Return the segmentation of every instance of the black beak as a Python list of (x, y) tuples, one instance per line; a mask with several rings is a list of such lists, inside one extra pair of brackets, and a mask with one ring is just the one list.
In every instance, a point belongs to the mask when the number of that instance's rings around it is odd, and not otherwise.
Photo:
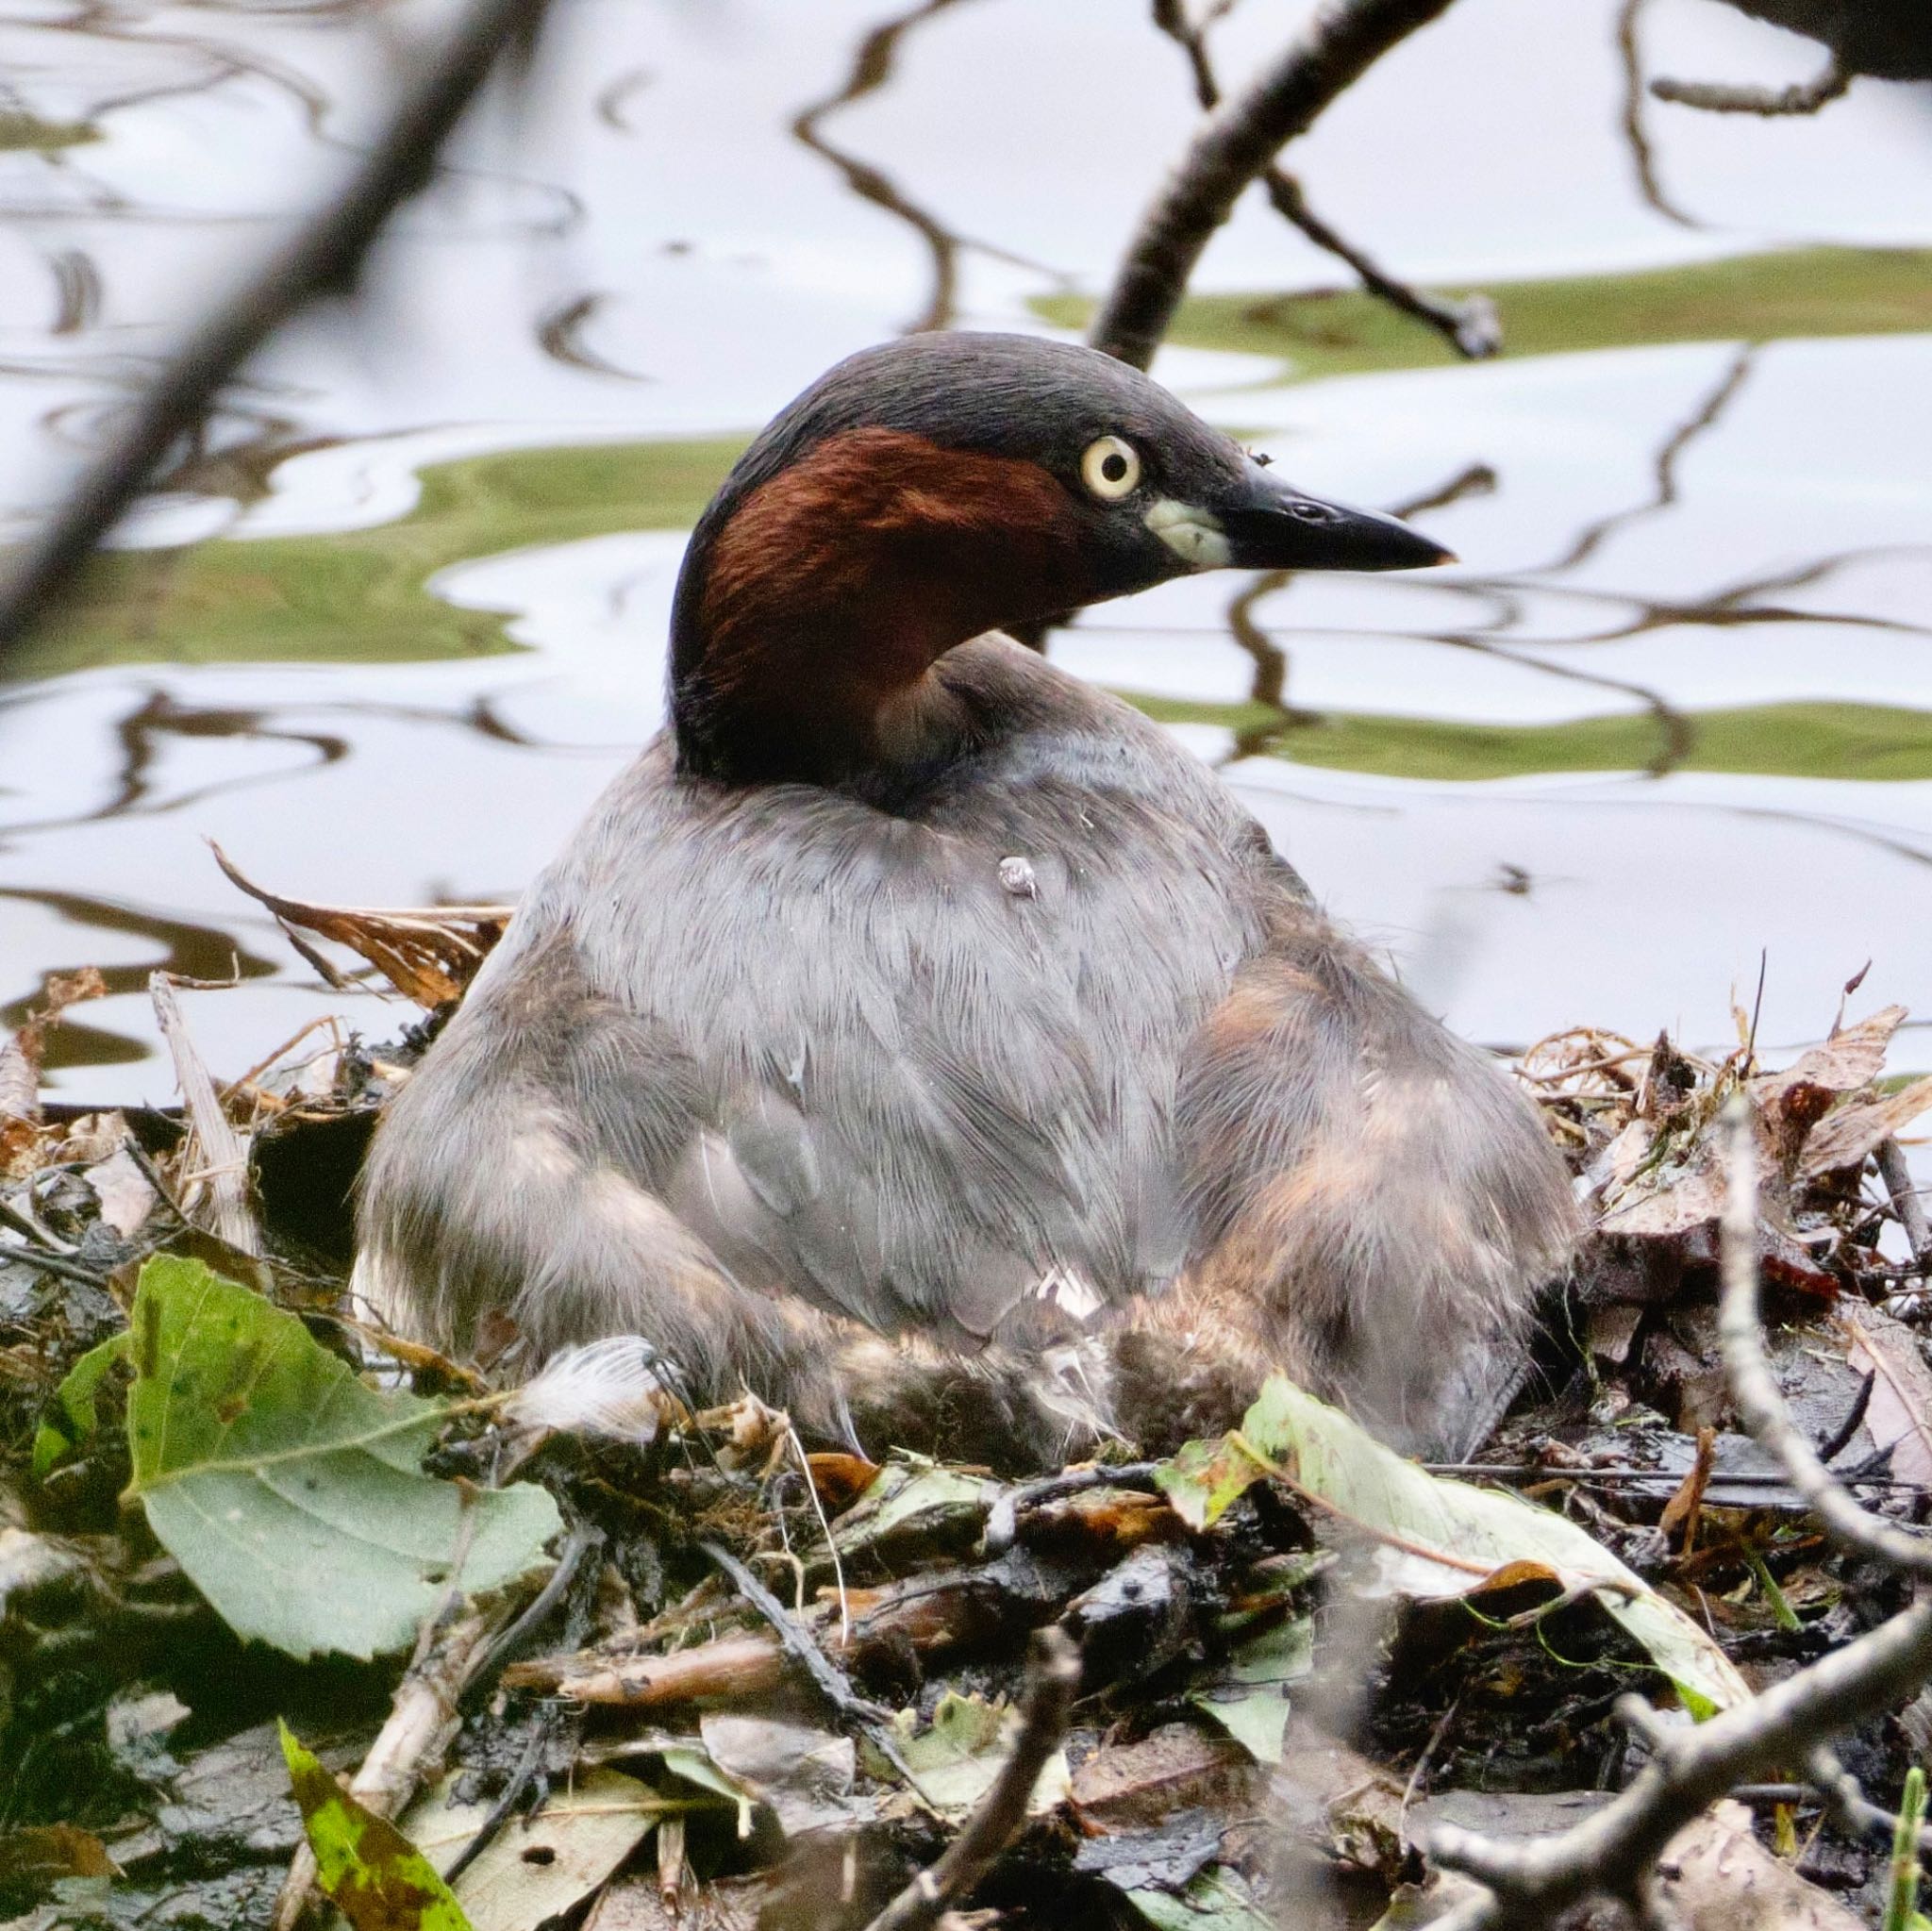
[(1457, 561), (1453, 552), (1391, 516), (1321, 500), (1276, 480), (1258, 466), (1251, 471), (1251, 487), (1242, 499), (1222, 510), (1221, 518), (1230, 549), (1229, 562), (1236, 568), (1386, 571), (1425, 567)]

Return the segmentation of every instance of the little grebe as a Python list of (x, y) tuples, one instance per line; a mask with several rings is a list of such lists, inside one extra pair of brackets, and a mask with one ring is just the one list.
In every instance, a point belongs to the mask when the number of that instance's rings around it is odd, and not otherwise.
[(546, 872), (378, 1132), (364, 1178), (356, 1289), (400, 1328), (465, 1348), (486, 1311), (507, 1312), (532, 1358), (611, 1332), (646, 1336), (682, 1390), (720, 1399), (747, 1385), (820, 1439), (949, 1447), (1011, 1464), (1058, 1457), (1109, 1428), (1150, 1445), (1230, 1421), (1277, 1364), (1412, 1445), (1455, 1439), (1461, 1377), (1524, 1327), (1535, 1290), (1564, 1264), (1574, 1235), (1569, 1183), (1530, 1107), (1331, 925), (1230, 792), (1151, 722), (997, 634), (1198, 570), (1238, 567), (1391, 569), (1445, 561), (1441, 548), (1397, 522), (1295, 491), (1142, 375), (1095, 352), (1019, 336), (927, 334), (850, 358), (783, 411), (742, 457), (692, 533), (673, 607), (669, 727), (611, 787)]

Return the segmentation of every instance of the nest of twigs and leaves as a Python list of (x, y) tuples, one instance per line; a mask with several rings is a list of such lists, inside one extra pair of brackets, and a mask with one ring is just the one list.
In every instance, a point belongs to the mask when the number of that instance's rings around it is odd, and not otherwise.
[[(0, 1386), (8, 1452), (0, 1562), (0, 1925), (291, 1926), (339, 1912), (357, 1931), (936, 1924), (1224, 1926), (1609, 1923), (1620, 1908), (1693, 1926), (1910, 1924), (1932, 1647), (1912, 1593), (1932, 1476), (1932, 1373), (1920, 1340), (1932, 1247), (1897, 1138), (1932, 1104), (1932, 1083), (1886, 1074), (1900, 1009), (1847, 1018), (1785, 1068), (1761, 1065), (1747, 1024), (1722, 1060), (1583, 1029), (1539, 1042), (1518, 1064), (1587, 1195), (1596, 1232), (1558, 1290), (1515, 1403), (1472, 1462), (1425, 1470), (1277, 1375), (1236, 1431), (1154, 1461), (1134, 1449), (1024, 1482), (908, 1455), (816, 1454), (755, 1397), (692, 1413), (636, 1338), (577, 1350), (520, 1383), (496, 1360), (453, 1361), (369, 1326), (341, 1298), (349, 1190), (370, 1128), (430, 1028), (379, 1051), (325, 1028), (224, 1087), (200, 1064), (173, 988), (159, 987), (186, 1103), (179, 1111), (77, 1112), (42, 1100), (37, 1057), (81, 977), (0, 1055)], [(433, 914), (380, 914), (366, 952), (460, 981), (492, 939), (489, 907), (460, 907), (445, 939)], [(357, 946), (358, 913), (274, 900), (307, 945)]]

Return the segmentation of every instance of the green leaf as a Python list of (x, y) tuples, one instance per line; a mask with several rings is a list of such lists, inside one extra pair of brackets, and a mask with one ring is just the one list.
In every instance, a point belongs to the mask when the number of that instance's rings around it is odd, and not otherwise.
[(1267, 1472), (1235, 1436), (1217, 1441), (1188, 1441), (1155, 1475), (1156, 1484), (1183, 1520), (1197, 1532), (1212, 1527), (1239, 1497)]
[(396, 1826), (371, 1811), (347, 1792), (283, 1723), (279, 1733), (293, 1792), (316, 1862), (318, 1884), (357, 1931), (473, 1931), (472, 1925), (442, 1879)]
[(1275, 1931), (1274, 1922), (1253, 1903), (1238, 1874), (1216, 1865), (1198, 1873), (1179, 1893), (1144, 1889), (1125, 1893), (1140, 1915), (1158, 1931)]
[(96, 1430), (99, 1390), (110, 1368), (130, 1357), (131, 1331), (124, 1330), (87, 1352), (74, 1365), (55, 1391), (56, 1409), (42, 1421), (36, 1434), (32, 1454), (32, 1473), (37, 1480), (44, 1480), (55, 1465), (85, 1445)]
[(540, 1488), (475, 1491), (423, 1475), (420, 1456), (446, 1411), (441, 1405), (367, 1388), (345, 1364), (311, 1339), (299, 1320), (194, 1261), (167, 1257), (148, 1261), (139, 1279), (132, 1322), (135, 1377), (126, 1407), (134, 1474), (126, 1495), (142, 1503), (152, 1528), (225, 1622), (242, 1637), (263, 1640), (299, 1658), (332, 1650), (363, 1659), (406, 1645), (459, 1574), (465, 1590), (494, 1589), (541, 1562), (542, 1544), (559, 1526), (555, 1505)]
[(1314, 1640), (1312, 1617), (1289, 1617), (1236, 1649), (1219, 1676), (1189, 1691), (1189, 1700), (1226, 1730), (1258, 1763), (1280, 1764), (1290, 1713), (1289, 1684), (1304, 1679), (1312, 1672)]
[[(901, 1757), (916, 1778), (920, 1795), (944, 1817), (957, 1820), (970, 1812), (998, 1778), (1021, 1719), (1009, 1706), (948, 1690), (935, 1707), (929, 1726), (916, 1734), (918, 1714), (909, 1708), (899, 1712), (892, 1721)], [(1066, 1797), (1072, 1777), (1063, 1751), (1056, 1750), (1043, 1765), (1027, 1804), (1029, 1816), (1050, 1809)]]
[(738, 1835), (741, 1839), (748, 1838), (753, 1830), (756, 1797), (743, 1784), (718, 1766), (703, 1746), (694, 1740), (688, 1743), (669, 1744), (658, 1754), (667, 1770), (685, 1781), (718, 1795), (736, 1807)]
[(890, 1549), (901, 1556), (910, 1550), (962, 1544), (975, 1539), (1000, 1487), (997, 1483), (914, 1458), (886, 1466), (839, 1521), (834, 1533), (839, 1548), (847, 1558)]
[(1512, 1583), (1547, 1579), (1567, 1593), (1594, 1588), (1602, 1606), (1647, 1651), (1692, 1715), (1700, 1719), (1749, 1700), (1749, 1688), (1709, 1635), (1566, 1518), (1510, 1494), (1432, 1475), (1383, 1445), (1349, 1418), (1307, 1393), (1282, 1375), (1273, 1375), (1231, 1443), (1315, 1503), (1317, 1527), (1361, 1539), (1371, 1551), (1369, 1592), (1422, 1599), (1456, 1598)]

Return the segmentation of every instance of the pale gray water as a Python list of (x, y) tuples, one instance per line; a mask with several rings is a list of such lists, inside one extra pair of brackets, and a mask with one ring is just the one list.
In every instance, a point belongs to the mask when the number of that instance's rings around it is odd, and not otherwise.
[[(1371, 502), (1412, 501), (1485, 464), (1495, 483), (1425, 514), (1465, 563), (1427, 579), (1302, 579), (1251, 613), (1288, 656), (1287, 701), (1309, 711), (1519, 726), (1823, 701), (1932, 712), (1932, 341), (1902, 337), (1664, 344), (1272, 388), (1265, 360), (1171, 350), (1158, 372), (1316, 488)], [(789, 131), (800, 110), (836, 96), (876, 5), (573, 0), (517, 116), (495, 112), (387, 248), (364, 306), (308, 322), (265, 357), (218, 439), (239, 454), (135, 521), (136, 542), (368, 526), (408, 510), (416, 464), (500, 448), (748, 430), (828, 361), (930, 308), (933, 248)], [(0, 691), (0, 1007), (32, 1000), (46, 972), (99, 962), (120, 990), (67, 1036), (58, 1085), (74, 1098), (170, 1098), (141, 988), (154, 964), (218, 976), (241, 952), (244, 987), (192, 1001), (192, 1021), (219, 1070), (238, 1072), (324, 1010), (381, 1035), (406, 1015), (328, 992), (208, 861), (205, 837), (285, 891), (368, 904), (512, 895), (657, 717), (662, 623), (679, 540), (658, 531), (495, 555), (442, 571), (438, 596), (505, 612), (527, 653), (431, 662), (114, 664)], [(1539, 770), (1476, 782), (1245, 757), (1230, 772), (1298, 866), (1466, 1031), (1518, 1043), (1574, 1020), (1722, 1041), (1767, 949), (1766, 1040), (1816, 1036), (1868, 956), (1863, 1001), (1932, 1004), (1932, 773), (1878, 782), (1774, 769)], [(0, 510), (17, 515), (45, 492), (199, 294), (324, 186), (367, 122), (393, 41), (435, 17), (427, 7), (30, 6), (0, 5), (0, 108), (99, 125), (100, 141), (0, 159)], [(1600, 0), (1463, 0), (1332, 113), (1294, 158), (1318, 206), (1416, 275), (1547, 275), (1695, 260), (1800, 241), (1932, 243), (1932, 113), (1918, 92), (1866, 83), (1814, 123), (1769, 125), (1649, 108), (1657, 172), (1691, 228), (1645, 203), (1619, 125), (1624, 82)], [(960, 0), (906, 35), (889, 84), (815, 125), (953, 236), (960, 319), (1031, 327), (1027, 296), (1097, 286), (1192, 115), (1176, 53), (1119, 0)], [(1198, 579), (1092, 615), (1055, 649), (1086, 675), (1152, 696), (1232, 704), (1256, 677), (1225, 621), (1236, 582)], [(1810, 71), (1811, 50), (1703, 0), (1654, 0), (1643, 20), (1652, 71), (1786, 80)], [(1201, 286), (1275, 289), (1335, 279), (1325, 262), (1257, 204), (1215, 242)], [(1236, 75), (1298, 10), (1252, 5), (1228, 25), (1225, 66)], [(1236, 758), (1230, 728), (1176, 725), (1206, 757)]]

